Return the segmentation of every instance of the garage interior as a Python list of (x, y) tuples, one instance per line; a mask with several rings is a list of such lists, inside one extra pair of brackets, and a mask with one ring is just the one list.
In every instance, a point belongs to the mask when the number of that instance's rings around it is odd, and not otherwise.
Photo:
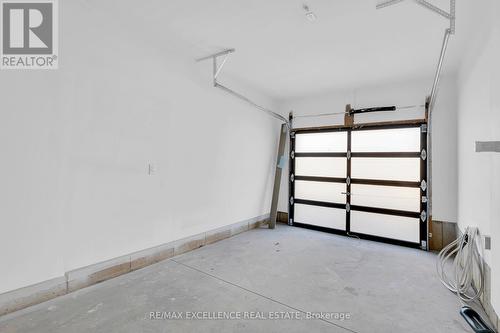
[(2, 175), (0, 221), (0, 332), (324, 332), (498, 332), (500, 319), (500, 184), (500, 3), (495, 0), (307, 0), (238, 1), (223, 0), (117, 1), (76, 0), (57, 3), (59, 66), (56, 70), (1, 70), (0, 79)]

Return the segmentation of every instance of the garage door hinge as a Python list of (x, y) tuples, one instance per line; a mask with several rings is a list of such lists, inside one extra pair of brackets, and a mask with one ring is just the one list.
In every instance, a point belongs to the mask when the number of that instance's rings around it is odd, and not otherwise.
[(422, 148), (421, 155), (422, 160), (423, 160), (425, 161), (427, 157), (426, 151), (427, 150), (423, 149)]
[(293, 218), (292, 220), (290, 217), (288, 225), (289, 224), (291, 227), (293, 224)]
[(351, 159), (351, 151), (348, 151), (347, 154), (347, 159)]
[(422, 126), (421, 124), (421, 132), (423, 133), (427, 133), (427, 124), (423, 124)]
[(427, 184), (425, 180), (422, 180), (421, 183), (421, 187), (420, 185), (421, 190), (425, 192), (427, 188)]
[(291, 182), (294, 182), (294, 174), (291, 174), (290, 179)]
[(346, 184), (349, 185), (351, 184), (351, 179), (352, 178), (348, 177), (346, 179)]
[(291, 205), (295, 204), (294, 203), (294, 198), (292, 197), (290, 197), (290, 201), (289, 199)]
[(291, 132), (290, 135), (290, 136), (293, 140), (295, 137), (295, 132)]
[(421, 241), (421, 249), (423, 250), (427, 250), (427, 242), (425, 241)]
[(349, 214), (350, 210), (350, 205), (348, 202), (346, 205), (346, 212), (348, 212)]
[(421, 198), (421, 202), (423, 203), (427, 203), (428, 200), (426, 196), (422, 196)]
[(422, 211), (420, 215), (420, 220), (421, 218), (422, 222), (425, 222), (427, 219), (427, 214), (425, 210), (423, 211)]
[(294, 159), (295, 155), (294, 151), (291, 151), (290, 155), (291, 159)]

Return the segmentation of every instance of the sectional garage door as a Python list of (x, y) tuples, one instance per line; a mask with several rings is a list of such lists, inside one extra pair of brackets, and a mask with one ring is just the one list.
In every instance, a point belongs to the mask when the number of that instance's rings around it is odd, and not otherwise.
[(289, 200), (290, 224), (300, 226), (414, 247), (427, 247), (426, 179), (426, 124), (414, 124), (414, 125), (378, 126), (362, 128), (314, 129), (305, 129), (292, 132), (290, 150), (290, 187)]

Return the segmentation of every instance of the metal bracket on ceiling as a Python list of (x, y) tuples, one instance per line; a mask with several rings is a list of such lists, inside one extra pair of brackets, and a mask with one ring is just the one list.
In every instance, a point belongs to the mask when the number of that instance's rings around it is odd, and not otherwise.
[[(288, 119), (273, 111), (259, 105), (243, 95), (234, 91), (231, 89), (219, 83), (217, 79), (228, 59), (229, 55), (237, 51), (233, 48), (229, 49), (226, 49), (216, 53), (200, 58), (196, 59), (196, 62), (199, 62), (212, 59), (213, 67), (213, 86), (222, 90), (244, 101), (254, 107), (270, 115), (271, 116), (280, 120), (287, 125), (287, 128), (290, 129), (290, 124)], [(218, 58), (224, 56), (222, 63), (218, 66)]]
[[(212, 59), (213, 63), (213, 79), (214, 87), (218, 86), (217, 85), (217, 78), (225, 64), (230, 54), (235, 52), (235, 51), (234, 47), (233, 49), (227, 49), (207, 56), (200, 58), (196, 59), (196, 62), (199, 62), (207, 60)], [(220, 66), (218, 66), (217, 61), (218, 58), (224, 56), (224, 58)]]
[[(426, 0), (413, 0), (414, 2), (423, 7), (428, 9), (449, 20), (450, 24), (450, 33), (453, 34), (455, 33), (455, 21), (456, 17), (455, 13), (456, 9), (456, 0), (450, 0), (450, 8), (449, 12), (446, 11), (433, 4)], [(404, 1), (406, 0), (387, 0), (380, 3), (376, 6), (377, 9), (381, 9)]]
[[(426, 0), (412, 0), (417, 4), (434, 12), (447, 19), (450, 21), (450, 33), (453, 34), (455, 33), (455, 27), (456, 13), (455, 15), (456, 7), (456, 0), (450, 0), (450, 11), (448, 12), (442, 9)], [(407, 0), (386, 0), (376, 5), (376, 9), (381, 9)]]

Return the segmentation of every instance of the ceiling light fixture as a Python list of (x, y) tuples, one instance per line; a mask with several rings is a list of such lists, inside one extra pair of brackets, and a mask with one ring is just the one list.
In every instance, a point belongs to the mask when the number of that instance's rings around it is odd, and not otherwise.
[(305, 4), (302, 6), (306, 13), (305, 15), (307, 19), (311, 22), (312, 22), (316, 21), (317, 17), (315, 13), (311, 11), (309, 7)]

